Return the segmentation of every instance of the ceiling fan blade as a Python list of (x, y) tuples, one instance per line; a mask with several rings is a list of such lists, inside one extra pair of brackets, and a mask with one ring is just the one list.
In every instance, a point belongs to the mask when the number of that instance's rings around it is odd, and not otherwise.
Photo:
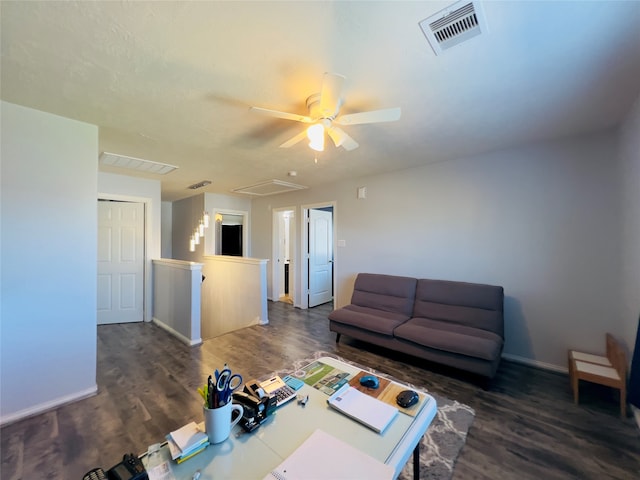
[(337, 114), (341, 105), (341, 99), (342, 89), (345, 78), (343, 75), (327, 72), (324, 75), (320, 99), (320, 109), (321, 115), (325, 118), (332, 118)]
[(396, 106), (395, 108), (391, 108), (365, 112), (344, 115), (336, 118), (334, 122), (341, 125), (350, 125), (372, 123), (396, 121), (401, 117), (401, 108)]
[(359, 145), (356, 141), (340, 128), (332, 126), (327, 131), (330, 137), (333, 141), (336, 147), (340, 146), (349, 151), (356, 149)]
[(307, 134), (306, 130), (303, 130), (303, 131), (289, 140), (285, 142), (278, 147), (282, 148), (288, 148), (307, 138)]
[(314, 121), (310, 117), (301, 115), (284, 112), (256, 107), (250, 107), (249, 111), (255, 113), (267, 116), (284, 119), (296, 121), (306, 123), (311, 123)]

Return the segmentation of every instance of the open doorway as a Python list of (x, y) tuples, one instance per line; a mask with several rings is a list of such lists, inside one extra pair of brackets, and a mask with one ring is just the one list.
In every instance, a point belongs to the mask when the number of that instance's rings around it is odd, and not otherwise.
[(294, 287), (295, 283), (294, 279), (295, 275), (294, 269), (295, 247), (295, 207), (287, 207), (273, 210), (273, 237), (272, 288), (271, 297), (273, 301), (280, 301), (294, 305)]
[(304, 247), (306, 260), (302, 266), (302, 278), (306, 279), (306, 286), (307, 294), (303, 299), (303, 308), (310, 308), (334, 301), (334, 277), (335, 273), (334, 250), (335, 237), (334, 233), (335, 211), (335, 203), (331, 203), (303, 206), (304, 217), (303, 221), (305, 226), (302, 233), (302, 243)]
[[(240, 256), (244, 257), (248, 256), (248, 212), (244, 211), (227, 210), (213, 209), (214, 227), (211, 234), (212, 236), (210, 243), (208, 239), (205, 243), (206, 254)], [(211, 244), (213, 248), (208, 247)]]

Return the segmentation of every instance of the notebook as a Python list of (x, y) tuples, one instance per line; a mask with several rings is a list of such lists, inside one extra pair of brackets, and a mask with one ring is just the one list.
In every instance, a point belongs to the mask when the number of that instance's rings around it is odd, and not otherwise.
[(388, 404), (370, 396), (352, 387), (348, 384), (346, 384), (327, 400), (328, 404), (333, 408), (374, 430), (379, 433), (383, 432), (396, 416), (398, 413), (398, 409)]
[(323, 431), (318, 429), (300, 446), (276, 468), (265, 476), (263, 480), (315, 480), (321, 478), (364, 480), (386, 480), (393, 479), (395, 471), (392, 467), (381, 462), (351, 445)]

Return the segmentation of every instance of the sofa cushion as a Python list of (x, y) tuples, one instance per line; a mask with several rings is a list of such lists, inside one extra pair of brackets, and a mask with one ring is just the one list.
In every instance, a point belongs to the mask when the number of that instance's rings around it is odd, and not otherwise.
[(417, 282), (415, 303), (412, 316), (447, 321), (496, 333), (503, 338), (503, 311), (504, 295), (503, 288), (498, 286), (439, 280), (421, 279)]
[(488, 331), (446, 321), (424, 318), (418, 318), (414, 317), (397, 327), (394, 331), (394, 337), (427, 347), (491, 361), (500, 356), (504, 340), (498, 335)]
[(351, 304), (372, 309), (401, 314), (408, 318), (411, 316), (414, 304), (417, 279), (408, 277), (377, 274), (362, 273), (357, 276), (351, 301)]
[(330, 320), (382, 334), (392, 336), (395, 328), (402, 323), (408, 320), (409, 316), (405, 315), (356, 305), (348, 305), (330, 313), (328, 317)]

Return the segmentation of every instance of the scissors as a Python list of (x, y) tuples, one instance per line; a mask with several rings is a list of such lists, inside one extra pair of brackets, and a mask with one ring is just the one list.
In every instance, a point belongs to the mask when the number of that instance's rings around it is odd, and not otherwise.
[(225, 367), (220, 373), (216, 372), (216, 376), (217, 378), (215, 387), (218, 406), (223, 406), (227, 404), (231, 398), (233, 392), (239, 388), (242, 383), (242, 377), (238, 374), (232, 374), (231, 370)]

